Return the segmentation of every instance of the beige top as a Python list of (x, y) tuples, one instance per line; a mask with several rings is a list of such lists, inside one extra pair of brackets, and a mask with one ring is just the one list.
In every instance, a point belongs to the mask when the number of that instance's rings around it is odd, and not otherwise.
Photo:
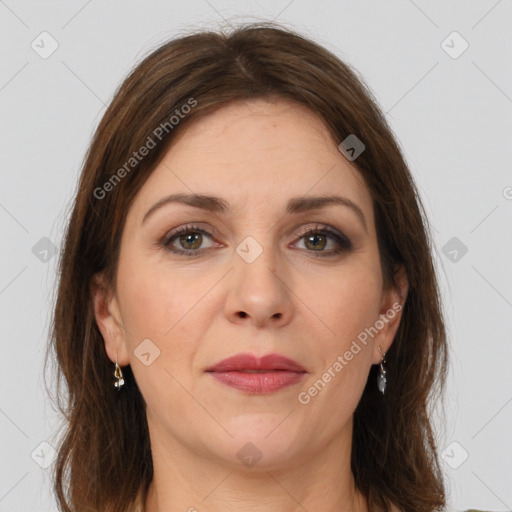
[[(142, 497), (140, 493), (136, 501), (135, 507), (132, 512), (143, 512), (143, 508)], [(448, 506), (443, 510), (440, 512), (487, 512), (485, 511), (474, 509), (469, 509), (465, 511), (459, 511), (455, 509), (450, 506)]]

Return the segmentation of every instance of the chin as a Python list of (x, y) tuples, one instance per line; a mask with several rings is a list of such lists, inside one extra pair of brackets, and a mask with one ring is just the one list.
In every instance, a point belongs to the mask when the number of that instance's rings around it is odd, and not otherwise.
[(224, 437), (224, 442), (219, 444), (224, 448), (219, 456), (224, 459), (227, 452), (234, 456), (230, 460), (237, 468), (258, 469), (270, 470), (285, 466), (291, 463), (293, 458), (297, 456), (301, 444), (305, 443), (304, 438), (300, 433), (300, 429), (294, 428), (289, 419), (283, 420), (286, 416), (281, 415), (277, 421), (274, 414), (271, 419), (266, 419), (256, 415), (252, 415), (229, 422), (227, 429), (233, 436), (233, 438)]

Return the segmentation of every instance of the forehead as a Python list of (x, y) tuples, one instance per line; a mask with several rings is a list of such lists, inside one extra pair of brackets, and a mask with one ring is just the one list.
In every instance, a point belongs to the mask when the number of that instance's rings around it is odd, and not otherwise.
[(283, 98), (255, 99), (234, 102), (192, 122), (176, 139), (173, 144), (175, 157), (181, 150), (199, 148), (201, 152), (218, 157), (228, 154), (231, 162), (243, 161), (247, 166), (249, 156), (266, 158), (270, 156), (278, 159), (286, 154), (287, 159), (312, 158), (329, 153), (339, 158), (340, 154), (326, 126), (321, 118), (303, 105)]
[(351, 199), (367, 211), (371, 211), (371, 200), (366, 185), (358, 170), (341, 154), (321, 118), (302, 105), (286, 100), (258, 99), (230, 104), (194, 121), (178, 134), (170, 149), (139, 192), (136, 202), (142, 208), (166, 194), (176, 192), (207, 194), (223, 197), (239, 209), (256, 205), (260, 208), (263, 203), (271, 203), (277, 208), (290, 197), (339, 193)]

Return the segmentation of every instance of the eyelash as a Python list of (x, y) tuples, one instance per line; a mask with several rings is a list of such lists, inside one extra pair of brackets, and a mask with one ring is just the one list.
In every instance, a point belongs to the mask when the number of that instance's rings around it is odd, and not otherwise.
[[(299, 240), (309, 236), (320, 234), (326, 235), (334, 240), (338, 245), (337, 249), (329, 251), (305, 251), (313, 253), (313, 257), (332, 257), (344, 252), (349, 252), (352, 248), (352, 242), (344, 235), (335, 231), (324, 225), (315, 225), (315, 227), (308, 230), (298, 237)], [(212, 239), (213, 234), (194, 225), (186, 225), (179, 228), (166, 236), (160, 243), (166, 250), (172, 253), (189, 257), (198, 255), (203, 252), (210, 249), (183, 250), (172, 247), (171, 243), (182, 234), (202, 234)]]

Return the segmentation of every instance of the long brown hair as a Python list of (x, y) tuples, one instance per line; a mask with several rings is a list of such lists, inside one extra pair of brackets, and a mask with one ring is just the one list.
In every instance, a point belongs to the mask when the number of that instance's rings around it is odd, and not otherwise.
[[(123, 369), (126, 386), (118, 394), (113, 387), (113, 365), (106, 354), (104, 342), (94, 318), (90, 289), (91, 277), (101, 271), (113, 285), (125, 217), (132, 200), (171, 145), (174, 137), (195, 119), (240, 99), (280, 97), (305, 105), (323, 120), (337, 146), (352, 133), (365, 144), (365, 149), (353, 163), (364, 178), (373, 200), (384, 286), (395, 286), (395, 271), (403, 264), (410, 285), (397, 335), (386, 356), (388, 385), (385, 397), (380, 395), (375, 384), (377, 365), (372, 366), (368, 382), (354, 414), (354, 429), (351, 464), (357, 487), (366, 498), (371, 511), (388, 511), (392, 502), (404, 511), (429, 512), (445, 506), (445, 489), (431, 422), (430, 405), (444, 390), (448, 358), (446, 336), (427, 219), (411, 174), (392, 132), (364, 80), (329, 50), (294, 32), (272, 23), (257, 23), (230, 31), (190, 33), (166, 42), (143, 59), (122, 83), (97, 127), (85, 159), (60, 258), (59, 279), (48, 353), (53, 352), (56, 365), (56, 402), (65, 419), (53, 476), (57, 500), (62, 511), (126, 512), (145, 494), (154, 474), (144, 401), (129, 366)], [(152, 146), (145, 157), (131, 161), (142, 146)], [(67, 393), (61, 394), (62, 378), (65, 382)]]

